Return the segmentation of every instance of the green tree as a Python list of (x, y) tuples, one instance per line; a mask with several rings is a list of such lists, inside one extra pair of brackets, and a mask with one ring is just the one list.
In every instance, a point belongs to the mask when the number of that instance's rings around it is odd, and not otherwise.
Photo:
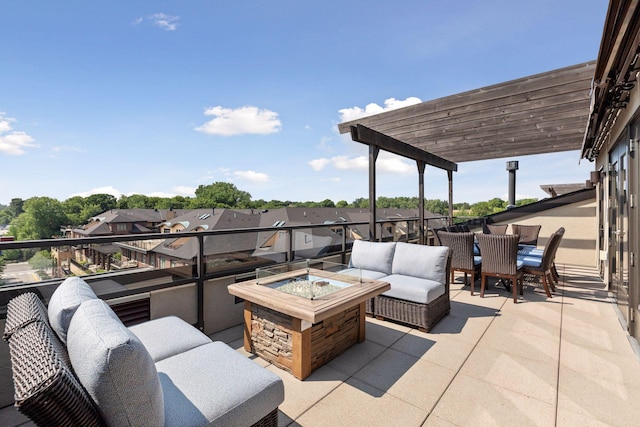
[(113, 195), (104, 193), (88, 195), (85, 199), (85, 205), (91, 205), (98, 206), (99, 210), (96, 214), (108, 211), (117, 207), (118, 206), (117, 199)]
[(213, 207), (228, 208), (238, 208), (242, 209), (251, 207), (251, 195), (247, 192), (237, 189), (235, 185), (227, 182), (216, 182), (209, 185), (201, 185), (195, 190), (196, 198), (191, 200), (189, 208), (209, 208)]
[(38, 252), (32, 257), (28, 260), (29, 265), (35, 270), (45, 270), (50, 269), (53, 265), (53, 261), (50, 252), (45, 250), (43, 250)]
[(337, 208), (347, 208), (349, 203), (344, 200), (341, 200), (337, 202), (336, 205)]
[(8, 206), (0, 211), (0, 224), (10, 224), (12, 220), (22, 213), (23, 209), (24, 201), (20, 198), (13, 198)]
[(152, 202), (148, 196), (139, 194), (135, 194), (128, 196), (121, 196), (118, 202), (118, 207), (121, 209), (153, 209), (154, 207)]
[(65, 213), (61, 202), (55, 199), (47, 197), (34, 197), (25, 201), (24, 206), (24, 211), (10, 223), (9, 234), (13, 235), (17, 240), (30, 240), (47, 239), (60, 234), (60, 226), (68, 223), (68, 219)]

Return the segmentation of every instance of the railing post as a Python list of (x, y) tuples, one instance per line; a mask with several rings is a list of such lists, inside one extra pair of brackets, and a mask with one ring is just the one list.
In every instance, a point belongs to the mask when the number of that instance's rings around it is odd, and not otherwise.
[(288, 242), (287, 255), (287, 259), (288, 263), (293, 261), (294, 251), (294, 247), (293, 240), (294, 230), (289, 228), (288, 233)]
[(197, 272), (197, 280), (196, 284), (197, 290), (197, 326), (200, 330), (204, 330), (204, 278), (206, 270), (206, 263), (204, 251), (204, 240), (205, 236), (199, 235), (196, 236), (198, 243)]

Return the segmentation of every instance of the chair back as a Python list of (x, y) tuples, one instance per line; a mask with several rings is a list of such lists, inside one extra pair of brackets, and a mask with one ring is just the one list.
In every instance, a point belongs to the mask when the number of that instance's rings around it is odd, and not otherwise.
[(565, 231), (564, 227), (560, 227), (557, 231), (553, 233), (543, 251), (541, 268), (545, 271), (550, 269), (554, 261), (557, 250), (559, 247)]
[(479, 234), (476, 235), (480, 248), (480, 252), (482, 256), (482, 272), (505, 275), (516, 275), (517, 271), (518, 236), (514, 235), (498, 234)]
[(508, 224), (483, 224), (483, 232), (486, 234), (506, 234), (506, 229), (507, 231)]
[(441, 239), (440, 241), (439, 233), (443, 231), (446, 231), (446, 227), (436, 228), (431, 227), (431, 232), (432, 232), (437, 246), (442, 246)]
[(530, 225), (512, 224), (512, 234), (520, 236), (520, 244), (537, 246), (537, 242), (539, 233), (541, 229), (541, 225)]
[(451, 267), (455, 269), (461, 269), (470, 270), (474, 269), (474, 233), (470, 232), (455, 232), (439, 231), (439, 236), (442, 246), (446, 246), (450, 248), (452, 252)]

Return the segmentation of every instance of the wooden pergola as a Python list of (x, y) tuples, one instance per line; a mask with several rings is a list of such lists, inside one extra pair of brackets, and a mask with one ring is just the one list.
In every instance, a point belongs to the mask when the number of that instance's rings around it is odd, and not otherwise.
[[(449, 211), (452, 216), (452, 172), (457, 170), (457, 163), (461, 162), (577, 150), (581, 149), (589, 116), (592, 82), (596, 61), (584, 63), (470, 91), (338, 124), (339, 133), (350, 133), (354, 141), (369, 145), (369, 191), (371, 222), (375, 225), (375, 163), (380, 149), (418, 161), (420, 201), (424, 201), (423, 180), (424, 166), (428, 164), (446, 170), (449, 178)], [(375, 227), (371, 227), (371, 238), (375, 239)]]

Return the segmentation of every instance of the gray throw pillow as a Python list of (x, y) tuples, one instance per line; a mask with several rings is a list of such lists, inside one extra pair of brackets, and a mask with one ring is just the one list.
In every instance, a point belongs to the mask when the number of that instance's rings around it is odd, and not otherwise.
[(54, 292), (50, 299), (48, 306), (48, 313), (50, 325), (62, 342), (66, 344), (67, 338), (67, 332), (71, 320), (76, 310), (83, 301), (94, 299), (98, 299), (91, 287), (82, 279), (78, 277), (70, 277), (63, 281)]
[(78, 308), (69, 325), (67, 347), (72, 366), (78, 378), (98, 407), (108, 425), (121, 426), (164, 426), (164, 397), (156, 368), (148, 352), (138, 338), (122, 324), (110, 307), (102, 300), (96, 299), (83, 302)]

